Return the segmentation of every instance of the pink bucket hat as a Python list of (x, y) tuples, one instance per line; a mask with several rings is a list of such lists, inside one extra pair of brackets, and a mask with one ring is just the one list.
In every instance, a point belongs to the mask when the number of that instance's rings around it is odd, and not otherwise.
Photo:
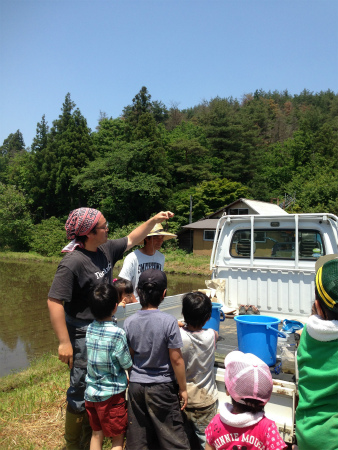
[(225, 385), (231, 397), (237, 402), (242, 404), (246, 404), (245, 399), (255, 399), (259, 401), (264, 405), (270, 400), (273, 387), (273, 382), (269, 367), (258, 357), (250, 353), (243, 353), (239, 351), (233, 351), (227, 355), (224, 361), (225, 369)]
[(79, 236), (83, 236), (88, 235), (98, 222), (102, 214), (101, 212), (95, 209), (89, 208), (79, 208), (71, 211), (66, 222), (65, 227), (67, 235), (67, 240), (72, 240)]

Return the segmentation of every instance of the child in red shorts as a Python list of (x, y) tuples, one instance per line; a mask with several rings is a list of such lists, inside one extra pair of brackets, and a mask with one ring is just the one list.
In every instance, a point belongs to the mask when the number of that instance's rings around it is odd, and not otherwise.
[(101, 450), (104, 436), (112, 438), (112, 450), (122, 450), (123, 441), (127, 425), (127, 412), (125, 394), (128, 382), (125, 370), (131, 368), (132, 362), (127, 343), (125, 332), (112, 321), (112, 317), (118, 307), (118, 295), (116, 290), (112, 285), (102, 284), (95, 289), (89, 301), (89, 306), (95, 319), (88, 327), (86, 335), (86, 342), (88, 357), (85, 396), (85, 405), (93, 432), (90, 446), (90, 450)]

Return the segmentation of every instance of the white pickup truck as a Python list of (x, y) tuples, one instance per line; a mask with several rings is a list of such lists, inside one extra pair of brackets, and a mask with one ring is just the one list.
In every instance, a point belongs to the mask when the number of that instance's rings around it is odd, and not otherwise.
[[(311, 313), (311, 309), (314, 299), (314, 286), (315, 264), (318, 257), (328, 254), (338, 253), (338, 217), (333, 214), (285, 214), (269, 216), (256, 215), (232, 216), (224, 215), (218, 220), (210, 264), (213, 279), (225, 279), (225, 287), (220, 298), (219, 293), (216, 300), (223, 304), (225, 311), (238, 310), (240, 304), (256, 306), (262, 315), (267, 315), (281, 319), (290, 319), (305, 322)], [(285, 442), (294, 443), (295, 429), (294, 421), (297, 398), (297, 384), (296, 375), (282, 372), (278, 374), (271, 368), (274, 384), (272, 397), (265, 409), (267, 416), (275, 421)], [(215, 370), (220, 402), (228, 400), (225, 393), (223, 360), (226, 354), (237, 348), (236, 323), (231, 319), (226, 319), (220, 326), (220, 337), (217, 344)], [(180, 320), (182, 294), (166, 297), (160, 307)], [(130, 304), (124, 309), (120, 306), (116, 315), (119, 326), (123, 326), (124, 319), (141, 307), (139, 304)]]

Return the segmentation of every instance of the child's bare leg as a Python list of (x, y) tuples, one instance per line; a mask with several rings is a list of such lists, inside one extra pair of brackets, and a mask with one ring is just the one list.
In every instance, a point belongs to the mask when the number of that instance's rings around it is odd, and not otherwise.
[[(112, 440), (112, 449), (110, 450), (122, 450), (123, 448), (124, 434), (120, 434), (120, 435), (115, 436), (111, 438)], [(91, 448), (90, 450), (92, 450)]]
[(104, 437), (103, 434), (102, 430), (98, 431), (94, 431), (92, 432), (92, 436), (90, 444), (90, 450), (102, 450), (103, 438)]

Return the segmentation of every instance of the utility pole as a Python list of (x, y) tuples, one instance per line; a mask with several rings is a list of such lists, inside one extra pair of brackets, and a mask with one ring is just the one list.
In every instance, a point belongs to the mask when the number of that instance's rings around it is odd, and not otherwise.
[[(193, 251), (193, 230), (189, 230), (190, 244), (190, 251)], [(190, 207), (189, 220), (189, 224), (193, 223), (192, 222), (192, 197), (190, 194)]]

